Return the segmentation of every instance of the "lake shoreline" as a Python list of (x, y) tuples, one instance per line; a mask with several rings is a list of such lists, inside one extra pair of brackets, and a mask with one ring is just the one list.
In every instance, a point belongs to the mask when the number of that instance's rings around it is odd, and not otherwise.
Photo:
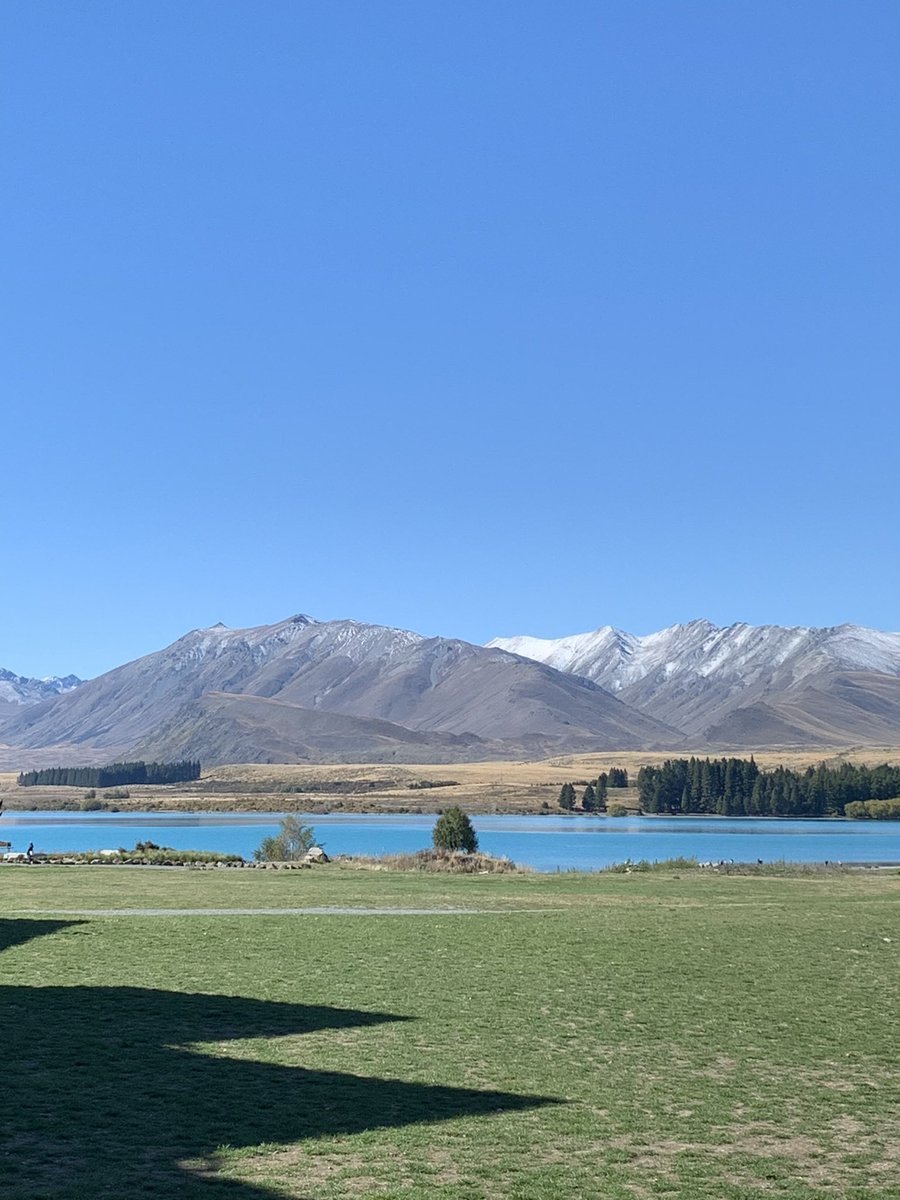
[[(540, 815), (472, 814), (481, 852), (497, 858), (506, 858), (541, 872), (563, 870), (592, 871), (616, 864), (687, 859), (709, 864), (799, 862), (830, 864), (900, 864), (900, 825), (893, 821), (855, 821), (844, 818), (816, 819), (698, 816), (613, 817), (556, 813)], [(213, 857), (239, 856), (249, 860), (265, 839), (277, 834), (284, 812), (130, 812), (126, 813), (19, 810), (5, 813), (0, 822), (0, 838), (11, 843), (8, 851), (20, 855), (31, 842), (36, 854), (125, 854), (142, 842), (180, 851), (205, 852)], [(436, 812), (408, 814), (345, 813), (299, 813), (329, 856), (370, 857), (415, 853), (431, 845)]]
[[(626, 862), (588, 869), (571, 869), (556, 872), (544, 871), (513, 863), (504, 871), (462, 871), (453, 873), (470, 879), (498, 875), (540, 875), (557, 874), (593, 876), (615, 874), (668, 874), (678, 878), (685, 874), (702, 876), (717, 875), (764, 878), (813, 878), (853, 875), (874, 875), (900, 872), (900, 860), (887, 862), (775, 862), (763, 864), (732, 862), (724, 865), (701, 863), (672, 865), (663, 859), (649, 865)], [(419, 868), (398, 866), (394, 861), (395, 855), (378, 856), (342, 856), (329, 865), (312, 868), (300, 862), (256, 862), (245, 860), (225, 860), (218, 862), (176, 862), (166, 863), (106, 861), (102, 859), (89, 860), (75, 857), (38, 859), (31, 863), (24, 861), (0, 861), (0, 871), (39, 868), (82, 868), (103, 869), (104, 873), (117, 870), (137, 871), (242, 873), (248, 871), (266, 871), (287, 872), (336, 869), (345, 871), (440, 876), (451, 872), (428, 872)]]
[[(295, 816), (309, 821), (325, 818), (409, 817), (435, 820), (445, 811), (444, 807), (390, 806), (375, 805), (356, 807), (339, 804), (291, 808), (230, 806), (226, 807), (176, 807), (169, 805), (142, 807), (108, 807), (88, 810), (73, 806), (22, 808), (6, 805), (0, 812), (0, 835), (6, 823), (23, 823), (32, 819), (106, 819), (130, 822), (149, 816), (155, 820), (169, 816), (174, 820), (250, 820)], [(726, 815), (715, 813), (652, 813), (635, 809), (622, 813), (569, 811), (561, 809), (506, 809), (496, 806), (462, 805), (463, 811), (473, 817), (524, 817), (575, 822), (622, 822), (636, 820), (649, 823), (701, 821), (746, 824), (780, 822), (789, 824), (798, 820), (823, 826), (837, 824), (899, 826), (900, 819), (852, 818), (836, 814), (817, 816), (747, 815)]]

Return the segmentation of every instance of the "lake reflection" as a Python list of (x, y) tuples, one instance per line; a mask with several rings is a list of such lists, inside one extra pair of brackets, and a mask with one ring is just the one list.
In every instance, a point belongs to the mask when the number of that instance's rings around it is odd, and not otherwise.
[[(900, 862), (900, 823), (876, 822), (707, 818), (523, 816), (473, 816), (481, 850), (545, 871), (595, 869), (629, 859), (659, 860), (679, 856), (693, 856), (701, 860), (835, 862)], [(281, 813), (210, 814), (6, 812), (0, 819), (0, 837), (22, 852), (32, 840), (38, 852), (115, 849), (148, 840), (175, 848), (235, 853), (249, 858), (262, 839), (277, 832)], [(313, 828), (330, 855), (410, 852), (429, 846), (436, 815), (297, 814)]]

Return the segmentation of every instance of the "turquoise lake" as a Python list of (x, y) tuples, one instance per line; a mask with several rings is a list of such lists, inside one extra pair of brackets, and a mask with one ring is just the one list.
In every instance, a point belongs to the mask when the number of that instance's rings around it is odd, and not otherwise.
[[(775, 861), (868, 863), (900, 861), (900, 822), (858, 822), (842, 820), (818, 820), (635, 817), (631, 818), (485, 815), (472, 818), (482, 850), (543, 871), (592, 870), (627, 860), (656, 860), (689, 855), (702, 861), (769, 862)], [(0, 839), (11, 842), (13, 851), (24, 851), (31, 841), (38, 852), (114, 849), (147, 840), (175, 848), (235, 853), (249, 858), (263, 838), (277, 832), (280, 814), (205, 814), (7, 812), (0, 817)], [(317, 838), (330, 855), (410, 852), (429, 846), (436, 815), (297, 814), (315, 829)]]

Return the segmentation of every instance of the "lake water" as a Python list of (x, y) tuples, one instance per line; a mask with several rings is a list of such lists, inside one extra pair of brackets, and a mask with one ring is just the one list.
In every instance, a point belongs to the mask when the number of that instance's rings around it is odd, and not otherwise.
[[(710, 861), (889, 862), (900, 862), (900, 822), (646, 817), (492, 816), (473, 817), (481, 849), (542, 871), (591, 870), (632, 859), (660, 860), (681, 855)], [(280, 813), (210, 814), (5, 812), (0, 819), (0, 839), (12, 842), (13, 851), (24, 851), (30, 841), (38, 852), (114, 849), (149, 840), (168, 847), (234, 853), (249, 858), (262, 839), (277, 832)], [(310, 825), (330, 855), (410, 852), (430, 846), (435, 815), (297, 814)]]

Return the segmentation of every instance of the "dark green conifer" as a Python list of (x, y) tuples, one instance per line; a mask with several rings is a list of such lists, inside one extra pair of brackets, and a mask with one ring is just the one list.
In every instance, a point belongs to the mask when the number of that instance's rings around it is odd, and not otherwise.
[(569, 783), (565, 783), (561, 789), (558, 802), (560, 807), (567, 811), (572, 811), (575, 806), (575, 793), (573, 784)]
[(434, 848), (451, 851), (460, 851), (471, 854), (478, 849), (478, 841), (474, 828), (468, 816), (459, 807), (452, 807), (442, 814), (436, 823), (433, 833)]

